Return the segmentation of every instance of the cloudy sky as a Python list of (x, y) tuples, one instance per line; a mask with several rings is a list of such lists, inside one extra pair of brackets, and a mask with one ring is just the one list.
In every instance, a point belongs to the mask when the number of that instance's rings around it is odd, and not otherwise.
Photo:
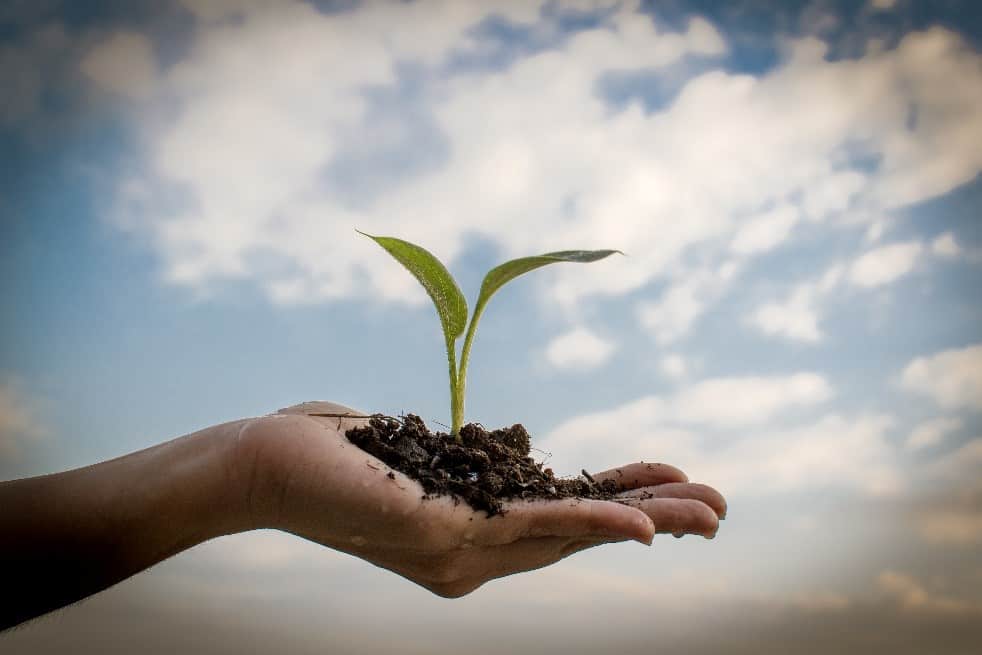
[(498, 294), (485, 316), (470, 367), (468, 418), (492, 426), (523, 422), (556, 472), (567, 474), (644, 459), (671, 462), (726, 494), (731, 509), (717, 539), (658, 539), (653, 550), (626, 543), (583, 553), (547, 570), (494, 582), (462, 600), (443, 600), (363, 562), (275, 532), (239, 535), (204, 544), (59, 615), (0, 638), (3, 652), (239, 652), (248, 649), (338, 653), (647, 652), (967, 652), (982, 639), (982, 183), (982, 13), (972, 2), (904, 0), (718, 3), (705, 1), (383, 2), (188, 0), (153, 3), (13, 1), (0, 13), (0, 479), (36, 475), (99, 461), (219, 422), (318, 398), (389, 414), (416, 412), (435, 427), (448, 421), (446, 370), (436, 313), (411, 277), (354, 228), (419, 242), (447, 262), (472, 302), (484, 271), (506, 258), (568, 248), (619, 248), (628, 256), (540, 271)]

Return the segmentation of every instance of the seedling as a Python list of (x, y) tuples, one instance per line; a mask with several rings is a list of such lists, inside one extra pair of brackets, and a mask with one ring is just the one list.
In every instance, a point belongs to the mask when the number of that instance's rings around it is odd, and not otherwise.
[[(511, 260), (491, 269), (484, 278), (473, 314), (468, 325), (468, 310), (467, 303), (453, 276), (437, 258), (422, 247), (397, 238), (371, 235), (358, 231), (379, 244), (416, 277), (432, 300), (439, 316), (445, 339), (449, 371), (451, 407), (451, 435), (460, 440), (459, 431), (463, 424), (467, 366), (477, 324), (491, 296), (509, 281), (521, 275), (546, 265), (563, 262), (589, 263), (603, 259), (615, 253), (624, 254), (617, 250), (562, 251)], [(467, 327), (458, 365), (456, 343)]]

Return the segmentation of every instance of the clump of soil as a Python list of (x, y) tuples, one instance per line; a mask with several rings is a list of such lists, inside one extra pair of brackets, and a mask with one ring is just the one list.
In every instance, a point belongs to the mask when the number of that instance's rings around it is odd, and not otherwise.
[(571, 479), (556, 478), (552, 470), (534, 461), (530, 454), (531, 447), (529, 433), (519, 424), (489, 432), (478, 424), (467, 424), (460, 429), (460, 442), (445, 433), (432, 433), (417, 415), (409, 414), (399, 419), (377, 415), (372, 416), (367, 425), (348, 430), (345, 435), (353, 443), (395, 469), (420, 482), (427, 496), (449, 495), (464, 501), (476, 510), (485, 510), (489, 517), (502, 512), (502, 501), (509, 499), (558, 499), (571, 497), (609, 499), (617, 492), (617, 484), (611, 480), (596, 482), (584, 471), (583, 477)]

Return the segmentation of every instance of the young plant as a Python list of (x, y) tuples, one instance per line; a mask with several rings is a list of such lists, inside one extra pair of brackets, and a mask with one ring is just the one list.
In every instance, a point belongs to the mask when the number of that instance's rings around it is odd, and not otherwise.
[[(444, 333), (449, 369), (451, 408), (451, 435), (460, 440), (459, 431), (463, 424), (467, 366), (477, 324), (491, 296), (506, 283), (521, 275), (546, 265), (563, 262), (587, 263), (597, 261), (615, 253), (624, 254), (617, 250), (562, 251), (508, 261), (490, 270), (484, 278), (469, 326), (467, 303), (455, 280), (444, 265), (431, 253), (419, 246), (397, 238), (371, 235), (358, 231), (363, 235), (372, 239), (387, 251), (421, 282), (436, 307)], [(467, 327), (458, 365), (456, 343)]]

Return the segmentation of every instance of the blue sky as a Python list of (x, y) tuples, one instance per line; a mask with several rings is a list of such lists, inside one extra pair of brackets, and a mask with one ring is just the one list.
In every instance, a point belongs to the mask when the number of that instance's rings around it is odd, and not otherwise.
[[(641, 459), (670, 461), (729, 496), (731, 514), (715, 542), (657, 542), (655, 551), (605, 548), (447, 604), (354, 560), (275, 534), (244, 535), (206, 544), (64, 615), (60, 632), (43, 623), (5, 639), (16, 652), (56, 648), (88, 622), (131, 616), (134, 639), (165, 639), (126, 608), (149, 607), (171, 625), (228, 640), (234, 624), (263, 644), (285, 638), (287, 624), (304, 636), (296, 650), (323, 646), (312, 597), (353, 626), (343, 639), (355, 653), (381, 647), (356, 629), (379, 598), (450, 613), (465, 632), (481, 634), (477, 607), (492, 607), (523, 636), (527, 612), (567, 626), (559, 645), (591, 644), (590, 625), (566, 625), (560, 617), (591, 610), (588, 598), (607, 598), (628, 652), (644, 649), (646, 621), (615, 614), (633, 602), (656, 608), (670, 643), (688, 643), (700, 622), (715, 617), (695, 649), (733, 642), (748, 606), (778, 652), (815, 624), (840, 627), (813, 646), (856, 651), (870, 628), (888, 626), (898, 652), (946, 638), (952, 652), (978, 635), (982, 582), (982, 440), (982, 223), (982, 149), (982, 13), (969, 2), (652, 3), (401, 3), (205, 2), (14, 3), (0, 18), (0, 194), (0, 477), (33, 475), (91, 463), (231, 418), (265, 413), (303, 400), (329, 399), (370, 411), (420, 413), (431, 425), (448, 420), (445, 366), (436, 314), (413, 280), (353, 228), (415, 240), (445, 260), (472, 302), (484, 271), (506, 258), (565, 248), (621, 248), (629, 256), (536, 272), (497, 295), (482, 322), (470, 372), (468, 418), (490, 426), (522, 421), (563, 474)], [(331, 583), (356, 588), (347, 607), (330, 596)], [(432, 653), (421, 614), (413, 648)], [(264, 592), (277, 597), (277, 612), (261, 613)], [(230, 625), (215, 612), (218, 606), (236, 608)], [(122, 644), (87, 637), (90, 649)], [(553, 598), (542, 589), (570, 591), (574, 599)]]

